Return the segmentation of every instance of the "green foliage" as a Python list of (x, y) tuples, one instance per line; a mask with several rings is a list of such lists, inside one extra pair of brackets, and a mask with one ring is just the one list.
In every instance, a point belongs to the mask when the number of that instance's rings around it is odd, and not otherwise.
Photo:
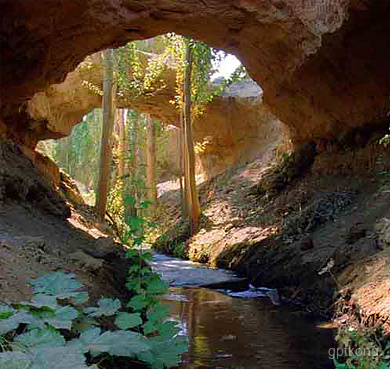
[(249, 78), (249, 77), (248, 73), (243, 65), (240, 65), (232, 74), (226, 81), (226, 85), (228, 86), (232, 84), (238, 83)]
[(75, 274), (64, 274), (60, 272), (57, 272), (50, 275), (33, 280), (30, 283), (34, 290), (37, 295), (41, 294), (54, 297), (57, 299), (63, 299), (73, 297), (78, 293), (77, 289), (81, 288), (82, 286), (75, 278)]
[(381, 326), (376, 324), (372, 326), (368, 326), (360, 320), (360, 316), (354, 314), (354, 320), (349, 322), (349, 324), (339, 327), (335, 339), (338, 346), (330, 356), (334, 364), (336, 369), (390, 369), (390, 337), (389, 332), (390, 324), (386, 327)]
[(220, 54), (217, 53), (205, 43), (196, 41), (173, 33), (163, 35), (166, 47), (166, 54), (174, 63), (176, 71), (176, 94), (174, 99), (170, 102), (180, 110), (183, 109), (183, 101), (184, 91), (183, 91), (185, 71), (187, 67), (185, 59), (186, 49), (191, 47), (193, 56), (192, 77), (193, 82), (192, 87), (191, 96), (193, 113), (194, 117), (198, 117), (203, 113), (206, 103), (210, 102), (215, 94), (211, 86), (210, 79), (211, 75), (216, 71), (217, 63), (215, 63)]
[[(42, 368), (46, 369), (59, 368), (97, 368), (96, 363), (104, 367), (109, 358), (115, 356), (134, 358), (146, 362), (153, 368), (163, 368), (177, 365), (181, 359), (181, 354), (188, 349), (187, 338), (178, 335), (179, 330), (174, 322), (167, 321), (168, 309), (160, 300), (162, 295), (167, 291), (168, 287), (147, 263), (153, 257), (150, 253), (131, 248), (127, 253), (127, 257), (133, 262), (129, 269), (126, 286), (133, 297), (127, 303), (128, 311), (124, 311), (120, 300), (102, 299), (97, 302), (98, 306), (88, 307), (81, 306), (88, 300), (87, 292), (80, 291), (81, 285), (75, 278), (75, 274), (64, 274), (60, 272), (39, 278), (30, 282), (34, 292), (32, 299), (12, 306), (0, 305), (0, 368)], [(142, 216), (133, 216), (128, 218), (128, 229), (127, 234), (132, 244), (140, 246), (144, 242), (147, 228), (155, 226)], [(130, 196), (126, 200), (140, 209), (147, 209), (149, 201), (138, 201)], [(118, 329), (110, 330), (102, 330), (99, 322), (110, 320)]]
[(185, 259), (188, 259), (188, 254), (185, 246), (190, 236), (189, 223), (181, 219), (172, 224), (164, 229), (160, 229), (161, 236), (153, 243), (153, 247), (156, 251)]
[(98, 301), (98, 303), (99, 307), (91, 307), (84, 309), (84, 312), (88, 314), (89, 316), (93, 317), (110, 316), (115, 315), (118, 311), (120, 309), (121, 305), (120, 301), (118, 299), (114, 300), (108, 299), (102, 299)]
[[(54, 347), (42, 348), (24, 352), (10, 352), (0, 353), (0, 368), (9, 369), (81, 369), (92, 368), (86, 365), (86, 357), (79, 351), (65, 346), (63, 347)], [(97, 368), (95, 365), (91, 367)]]
[(153, 54), (147, 53), (141, 50), (146, 41), (135, 41), (129, 43), (125, 46), (115, 50), (117, 61), (117, 68), (116, 79), (118, 87), (118, 95), (130, 99), (134, 99), (143, 96), (150, 96), (162, 89), (166, 87), (163, 77), (163, 73), (166, 68), (165, 58), (164, 54)]
[(127, 329), (136, 327), (142, 324), (141, 314), (137, 313), (133, 313), (121, 312), (117, 314), (117, 318), (115, 320), (115, 324), (121, 329), (125, 330)]
[[(162, 295), (166, 293), (168, 289), (168, 284), (161, 280), (160, 276), (154, 272), (148, 264), (152, 257), (151, 253), (133, 248), (127, 252), (127, 256), (132, 262), (132, 266), (129, 270), (126, 287), (136, 295), (129, 301), (128, 306), (134, 311), (147, 317), (141, 328), (145, 336), (151, 335), (149, 342), (151, 345), (152, 349), (139, 355), (139, 359), (147, 362), (155, 368), (162, 368), (177, 365), (180, 361), (181, 354), (188, 349), (188, 343), (186, 338), (178, 335), (178, 329), (175, 323), (168, 321), (164, 321), (168, 315), (168, 311), (167, 306), (160, 301)], [(146, 235), (145, 228), (153, 228), (154, 224), (141, 216), (130, 217), (127, 222), (129, 226), (128, 237), (132, 238), (135, 245), (141, 246), (145, 240)], [(138, 203), (138, 207), (145, 208), (150, 204), (149, 200)], [(131, 324), (133, 320), (137, 320), (137, 316), (125, 316), (124, 318)], [(136, 199), (130, 197), (126, 200), (136, 205)]]
[[(65, 339), (58, 330), (52, 327), (46, 327), (42, 329), (34, 329), (18, 336), (14, 339), (14, 343), (18, 343), (20, 347), (31, 349), (37, 348), (56, 347), (65, 347)], [(15, 347), (19, 347), (16, 344)]]
[[(163, 292), (163, 286), (155, 280), (151, 285), (146, 285), (145, 296), (149, 296), (146, 313), (147, 321), (143, 321), (140, 313), (118, 312), (122, 307), (119, 300), (101, 299), (96, 307), (83, 308), (79, 302), (86, 299), (78, 299), (82, 285), (75, 278), (73, 274), (57, 273), (30, 281), (34, 291), (34, 296), (31, 301), (19, 303), (12, 306), (0, 305), (0, 368), (63, 369), (97, 368), (96, 360), (104, 366), (104, 362), (112, 356), (135, 358), (147, 362), (154, 368), (162, 368), (176, 365), (180, 360), (180, 356), (187, 348), (186, 341), (176, 335), (177, 331), (174, 327), (166, 327), (167, 322), (159, 322), (166, 317), (165, 311), (149, 294)], [(89, 316), (99, 317), (104, 316), (112, 317), (113, 321), (119, 329), (112, 331), (102, 331)], [(149, 338), (145, 335), (127, 329), (145, 326), (149, 322), (156, 325), (159, 336)], [(75, 327), (80, 321), (84, 321), (85, 329), (80, 333)], [(159, 352), (163, 346), (167, 350), (163, 353)], [(72, 300), (73, 306), (69, 305)]]
[(140, 333), (124, 330), (101, 332), (100, 328), (93, 328), (81, 334), (80, 337), (69, 342), (68, 347), (70, 347), (81, 351), (84, 353), (90, 352), (92, 356), (97, 356), (101, 353), (107, 353), (114, 356), (122, 356), (133, 357), (141, 352), (150, 350), (151, 346), (146, 338), (139, 334)]
[(186, 249), (186, 243), (184, 242), (179, 242), (174, 248), (173, 252), (173, 256), (184, 259), (188, 259), (188, 253)]
[(390, 344), (389, 337), (385, 338), (385, 337), (378, 338), (375, 334), (370, 334), (357, 329), (343, 328), (338, 333), (336, 340), (341, 347), (338, 350), (343, 354), (341, 358), (337, 357), (333, 359), (335, 367), (339, 369), (390, 369)]
[[(141, 115), (137, 110), (129, 110), (127, 114), (126, 133), (128, 144), (128, 148), (124, 156), (125, 168), (127, 168), (125, 175), (117, 179), (112, 189), (109, 194), (108, 206), (107, 211), (114, 221), (120, 238), (124, 244), (130, 240), (133, 245), (133, 240), (127, 232), (129, 220), (129, 215), (144, 214), (150, 202), (144, 198), (147, 194), (146, 177), (146, 155), (141, 154), (146, 152), (146, 121), (145, 116)], [(157, 162), (156, 171), (159, 172), (164, 168), (166, 155), (164, 151), (167, 133), (159, 122), (155, 122), (157, 138)], [(115, 175), (115, 168), (119, 167), (120, 163), (118, 159), (120, 156), (114, 148), (114, 169), (113, 178)]]
[(125, 180), (118, 180), (113, 188), (109, 191), (107, 203), (107, 208), (106, 212), (110, 215), (112, 219), (115, 223), (116, 230), (119, 237), (122, 237), (127, 227), (124, 221), (124, 212), (125, 210), (123, 202), (123, 193), (125, 190)]
[[(183, 79), (185, 68), (185, 39), (181, 36), (172, 33), (149, 40), (132, 42), (121, 48), (115, 50), (117, 93), (120, 98), (135, 99), (141, 97), (145, 99), (165, 87), (164, 74), (168, 68), (176, 71), (176, 90), (174, 103), (178, 108), (182, 107), (182, 94)], [(71, 136), (41, 146), (41, 149), (72, 177), (84, 185), (82, 189), (84, 198), (92, 204), (94, 200), (94, 190), (97, 186), (98, 172), (100, 157), (97, 149), (100, 145), (102, 122), (101, 109), (95, 109), (84, 117), (83, 121), (74, 127)], [(145, 177), (145, 160), (146, 134), (146, 123), (144, 117), (135, 110), (128, 110), (125, 128), (127, 140), (126, 163), (128, 170), (127, 177), (120, 181), (115, 181), (115, 170), (120, 164), (119, 145), (114, 144), (118, 139), (118, 135), (114, 132), (113, 170), (112, 181), (116, 185), (109, 191), (108, 212), (113, 218), (122, 237), (126, 227), (122, 216), (126, 211), (123, 206), (122, 193), (132, 194), (132, 190), (135, 186), (135, 181), (143, 181)], [(210, 77), (218, 67), (218, 63), (224, 56), (223, 52), (210, 48), (206, 44), (191, 40), (194, 58), (192, 93), (194, 117), (201, 115), (207, 104), (216, 95), (220, 94), (230, 83), (234, 83), (242, 75), (238, 71), (227, 81), (215, 88), (210, 81)], [(162, 172), (167, 166), (166, 153), (164, 152), (167, 133), (162, 126), (158, 124), (157, 133), (157, 172)], [(85, 81), (85, 85), (94, 93), (101, 94), (100, 88), (95, 89)], [(145, 195), (144, 186), (137, 185), (140, 199)], [(95, 68), (94, 64), (86, 62), (78, 68)], [(134, 146), (132, 138), (138, 135), (138, 143)], [(138, 157), (138, 166), (135, 168), (135, 157)]]
[(159, 336), (150, 338), (150, 342), (152, 347), (151, 350), (140, 353), (139, 355), (139, 359), (149, 363), (153, 363), (153, 367), (158, 369), (162, 369), (167, 366), (167, 367), (176, 366), (180, 362), (181, 354), (188, 349), (188, 342), (184, 337), (180, 336), (173, 336), (173, 338), (169, 340), (165, 340), (163, 335)]
[(217, 54), (213, 53), (213, 49), (206, 44), (202, 42), (197, 42), (193, 40), (190, 40), (190, 47), (192, 48), (194, 64), (194, 70), (192, 80), (193, 82), (192, 101), (199, 104), (206, 103), (211, 101), (214, 95), (211, 87), (210, 80), (211, 75), (215, 73), (216, 71), (214, 62)]
[(73, 178), (84, 184), (88, 192), (96, 187), (97, 183), (97, 176), (100, 158), (98, 147), (100, 146), (102, 123), (102, 116), (101, 109), (95, 109), (83, 118), (84, 120), (73, 128), (72, 134), (68, 137), (54, 141), (52, 152), (52, 157), (59, 167), (62, 168)]

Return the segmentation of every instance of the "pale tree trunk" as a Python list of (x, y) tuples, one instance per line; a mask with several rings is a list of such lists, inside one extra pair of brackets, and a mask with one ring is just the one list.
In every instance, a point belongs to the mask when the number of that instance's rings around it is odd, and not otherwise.
[(151, 119), (150, 115), (147, 115), (147, 161), (147, 170), (146, 172), (147, 176), (148, 198), (152, 203), (150, 206), (150, 214), (154, 215), (156, 210), (157, 204), (157, 198), (156, 175), (156, 137), (155, 124)]
[(119, 180), (120, 181), (124, 181), (123, 177), (125, 173), (125, 163), (124, 161), (126, 140), (125, 131), (125, 121), (124, 117), (125, 111), (124, 109), (116, 109), (115, 118), (116, 116), (116, 121), (114, 127), (114, 133), (112, 137), (113, 141), (113, 151), (116, 155), (115, 162), (115, 168), (112, 174), (112, 188), (115, 188)]
[(119, 154), (118, 175), (119, 179), (123, 181), (124, 180), (125, 172), (125, 165), (126, 143), (126, 137), (125, 116), (125, 109), (119, 109), (118, 112), (118, 117), (119, 139)]
[[(139, 113), (135, 118), (133, 113), (131, 128), (131, 134), (130, 151), (133, 159), (129, 163), (129, 176), (127, 180), (126, 193), (138, 200), (138, 191), (137, 187), (134, 183), (138, 178), (138, 166), (139, 162), (138, 147), (139, 116)], [(131, 216), (137, 216), (137, 210), (135, 206), (130, 204), (125, 204), (125, 220)]]
[(113, 49), (108, 49), (103, 52), (104, 58), (104, 69), (103, 92), (103, 99), (102, 103), (103, 113), (103, 122), (101, 142), (99, 176), (97, 194), (95, 207), (97, 214), (101, 220), (104, 220), (106, 211), (109, 182), (111, 167), (112, 150), (111, 143), (111, 139), (114, 122), (114, 91), (115, 93), (113, 78)]
[(115, 120), (112, 134), (111, 138), (112, 142), (111, 146), (112, 148), (113, 157), (116, 153), (117, 157), (115, 158), (114, 156), (112, 162), (115, 163), (114, 168), (112, 168), (111, 175), (111, 188), (115, 188), (116, 186), (119, 174), (119, 168), (118, 170), (119, 162), (119, 132), (118, 111), (116, 111), (115, 114)]
[(187, 177), (188, 169), (188, 157), (185, 142), (185, 132), (183, 112), (182, 110), (180, 113), (180, 156), (180, 186), (182, 190), (181, 192), (182, 214), (183, 219), (186, 221), (189, 215), (190, 201), (188, 181), (188, 175)]
[(177, 143), (178, 145), (178, 158), (179, 180), (180, 193), (181, 205), (181, 209), (182, 217), (183, 219), (187, 219), (188, 215), (188, 211), (185, 211), (185, 203), (186, 199), (184, 190), (183, 177), (183, 159), (184, 161), (183, 154), (183, 124), (182, 119), (181, 120), (182, 115), (180, 111), (180, 126)]
[(200, 223), (201, 212), (196, 185), (195, 168), (195, 156), (192, 130), (191, 107), (191, 83), (192, 61), (192, 50), (189, 39), (187, 37), (187, 43), (186, 58), (187, 66), (185, 75), (184, 90), (185, 101), (184, 114), (184, 119), (187, 155), (188, 157), (188, 172), (187, 174), (189, 186), (190, 202), (191, 235), (198, 231)]
[(132, 144), (133, 162), (133, 179), (138, 179), (139, 161), (139, 122), (140, 116), (139, 118), (139, 113), (137, 113), (137, 116), (133, 122), (133, 140)]
[[(138, 187), (139, 173), (140, 170), (139, 165), (139, 161), (140, 157), (139, 152), (139, 143), (140, 139), (139, 137), (140, 115), (138, 111), (133, 127), (134, 133), (133, 140), (133, 158), (132, 189), (132, 193), (138, 203), (139, 197), (139, 191)], [(135, 206), (131, 212), (135, 216), (137, 216), (137, 210)]]

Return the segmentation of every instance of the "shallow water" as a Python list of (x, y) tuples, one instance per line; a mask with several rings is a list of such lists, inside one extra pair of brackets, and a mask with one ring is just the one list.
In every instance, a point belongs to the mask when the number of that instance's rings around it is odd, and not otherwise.
[(255, 288), (249, 285), (247, 291), (223, 292), (201, 287), (210, 284), (230, 282), (234, 285), (241, 280), (231, 271), (207, 268), (203, 265), (154, 253), (151, 266), (172, 286), (165, 299), (169, 307), (172, 319), (180, 323), (182, 333), (188, 336), (190, 347), (180, 368), (185, 369), (204, 368), (293, 369), (323, 369), (334, 368), (327, 351), (334, 346), (333, 333), (330, 329), (317, 328), (322, 322), (316, 321), (289, 307), (278, 305), (280, 301), (276, 290), (264, 288)]
[(184, 361), (180, 368), (258, 368), (295, 369), (299, 368), (316, 369), (335, 368), (328, 357), (328, 350), (333, 344), (332, 331), (318, 328), (316, 322), (304, 316), (299, 312), (280, 306), (275, 306), (267, 298), (255, 299), (234, 298), (219, 292), (203, 288), (171, 288), (166, 298), (173, 319), (179, 322), (182, 329), (182, 333), (188, 336), (190, 345), (189, 351), (184, 357)]

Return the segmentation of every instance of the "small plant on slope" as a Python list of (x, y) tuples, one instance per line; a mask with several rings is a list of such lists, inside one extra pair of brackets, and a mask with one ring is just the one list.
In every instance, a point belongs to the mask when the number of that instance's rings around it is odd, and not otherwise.
[(343, 354), (341, 360), (337, 358), (332, 358), (336, 369), (390, 369), (390, 345), (389, 338), (369, 336), (366, 332), (362, 332), (351, 328), (346, 328), (339, 331), (336, 339), (342, 347), (338, 350)]

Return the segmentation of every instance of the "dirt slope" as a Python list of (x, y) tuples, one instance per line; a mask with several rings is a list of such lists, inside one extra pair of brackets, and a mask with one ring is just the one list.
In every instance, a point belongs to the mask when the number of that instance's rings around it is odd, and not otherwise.
[[(359, 149), (328, 149), (319, 154), (318, 146), (310, 168), (290, 175), (292, 159), (275, 147), (268, 151), (268, 157), (263, 157), (235, 173), (227, 174), (199, 185), (204, 214), (201, 231), (187, 241), (182, 227), (176, 224), (157, 242), (158, 247), (174, 253), (184, 248), (191, 259), (235, 270), (251, 278), (253, 284), (278, 288), (286, 300), (298, 301), (316, 311), (328, 314), (334, 312), (334, 302), (339, 299), (339, 306), (348, 303), (360, 307), (362, 316), (384, 322), (390, 320), (390, 255), (388, 226), (390, 217), (390, 151), (375, 142)], [(162, 205), (168, 208), (168, 218), (177, 220), (181, 218), (178, 203), (178, 191), (172, 187), (170, 191), (161, 196)], [(334, 264), (330, 272), (318, 273), (330, 262)]]
[(18, 146), (10, 143), (0, 142), (0, 302), (6, 303), (28, 299), (31, 291), (26, 283), (29, 279), (59, 270), (76, 274), (78, 278), (88, 289), (93, 300), (105, 295), (122, 295), (127, 268), (123, 257), (124, 251), (113, 243), (112, 237), (98, 229), (102, 226), (91, 216), (88, 206), (67, 204), (60, 191), (56, 191), (23, 154)]

